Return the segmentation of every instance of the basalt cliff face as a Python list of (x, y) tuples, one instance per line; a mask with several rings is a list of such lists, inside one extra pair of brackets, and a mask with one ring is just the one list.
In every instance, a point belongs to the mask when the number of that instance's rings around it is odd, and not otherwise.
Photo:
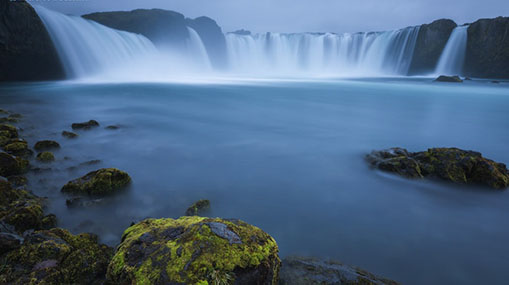
[(486, 78), (509, 78), (509, 17), (500, 17), (493, 19), (481, 19), (471, 24), (468, 29), (467, 51), (464, 71), (467, 76)]
[(64, 77), (64, 72), (53, 44), (43, 24), (32, 7), (24, 1), (20, 1), (0, 0), (0, 81), (28, 81), (51, 80), (60, 79)]
[(410, 65), (409, 75), (414, 75), (425, 74), (433, 72), (452, 32), (457, 25), (454, 21), (446, 19), (441, 19), (428, 24), (421, 25), (418, 36), (415, 48), (411, 66)]

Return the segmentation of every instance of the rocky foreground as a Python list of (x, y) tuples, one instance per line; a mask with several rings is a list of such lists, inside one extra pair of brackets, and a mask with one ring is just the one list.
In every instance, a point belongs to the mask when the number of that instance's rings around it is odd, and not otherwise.
[[(19, 129), (9, 124), (0, 124), (0, 188), (0, 284), (396, 284), (396, 282), (378, 277), (359, 269), (333, 261), (325, 261), (308, 258), (289, 258), (281, 262), (277, 243), (270, 235), (256, 227), (239, 220), (201, 217), (210, 207), (210, 200), (200, 200), (189, 207), (182, 218), (147, 219), (131, 225), (122, 235), (121, 242), (115, 249), (100, 243), (97, 236), (91, 233), (73, 234), (67, 230), (57, 227), (57, 216), (45, 213), (46, 199), (38, 197), (29, 191), (25, 173), (33, 169), (30, 164), (34, 157), (42, 163), (54, 163), (55, 157), (51, 151), (62, 147), (55, 141), (45, 140), (37, 142), (32, 149), (19, 134)], [(94, 171), (68, 182), (61, 190), (63, 194), (72, 196), (67, 202), (67, 207), (85, 207), (101, 200), (103, 196), (121, 194), (122, 189), (129, 185), (131, 178), (127, 173), (112, 167)], [(76, 123), (71, 126), (74, 130), (89, 131), (99, 126), (98, 122), (92, 120), (84, 123)], [(23, 116), (0, 110), (4, 121), (15, 123)], [(62, 131), (64, 139), (79, 139), (79, 135), (68, 131)]]

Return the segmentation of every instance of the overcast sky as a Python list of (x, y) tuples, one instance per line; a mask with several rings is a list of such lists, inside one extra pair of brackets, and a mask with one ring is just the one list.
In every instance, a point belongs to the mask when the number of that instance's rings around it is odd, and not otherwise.
[(32, 0), (32, 4), (40, 4), (52, 9), (66, 13), (79, 15), (99, 11), (128, 10), (140, 8), (161, 8), (177, 11), (191, 18), (205, 15), (215, 19), (225, 32), (243, 28), (256, 32), (270, 31), (275, 32), (350, 32), (387, 30), (425, 23), (441, 18), (450, 18), (461, 24), (483, 18), (501, 16), (509, 16), (509, 0), (37, 0)]

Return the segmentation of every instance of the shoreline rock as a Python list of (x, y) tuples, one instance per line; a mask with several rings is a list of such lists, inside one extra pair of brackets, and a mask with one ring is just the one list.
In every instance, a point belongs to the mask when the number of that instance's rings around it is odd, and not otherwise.
[(509, 186), (509, 174), (505, 164), (495, 162), (482, 156), (482, 154), (478, 152), (462, 150), (457, 148), (432, 148), (425, 151), (412, 153), (402, 148), (393, 148), (386, 150), (374, 151), (366, 156), (366, 160), (374, 167), (384, 171), (395, 173), (408, 178), (423, 178), (428, 177), (435, 178), (461, 184), (481, 184), (496, 189), (502, 190)]
[(332, 284), (348, 284), (353, 285), (357, 284), (390, 285), (398, 285), (396, 281), (378, 277), (364, 270), (354, 267), (346, 265), (336, 261), (319, 259), (307, 257), (286, 257), (282, 262), (279, 285), (309, 285)]
[(280, 261), (278, 254), (278, 247), (274, 239), (260, 229), (238, 220), (228, 220), (197, 217), (182, 217), (176, 220), (172, 219), (147, 219), (130, 227), (124, 232), (121, 243), (108, 268), (107, 281), (116, 284), (128, 284), (132, 283), (147, 284), (277, 284), (279, 275)]
[(68, 182), (67, 184), (62, 187), (61, 191), (65, 193), (84, 194), (92, 196), (102, 196), (112, 194), (125, 187), (131, 182), (131, 178), (127, 173), (114, 168), (105, 168), (90, 172), (84, 176)]

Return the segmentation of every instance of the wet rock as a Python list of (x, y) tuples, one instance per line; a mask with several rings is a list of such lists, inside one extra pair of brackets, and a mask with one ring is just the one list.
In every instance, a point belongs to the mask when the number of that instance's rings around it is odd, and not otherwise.
[(131, 179), (127, 173), (114, 168), (108, 168), (91, 172), (80, 178), (70, 181), (62, 188), (62, 192), (67, 193), (84, 194), (97, 196), (98, 195), (105, 195), (114, 193), (128, 185), (130, 183)]
[(186, 211), (186, 216), (197, 216), (205, 212), (210, 209), (210, 201), (208, 200), (199, 200), (189, 207)]
[(88, 207), (89, 207), (102, 204), (104, 201), (104, 199), (94, 199), (90, 200), (84, 199), (80, 197), (75, 197), (66, 200), (66, 206), (69, 208)]
[(42, 140), (44, 141), (39, 141), (34, 145), (34, 149), (38, 151), (50, 150), (54, 149), (58, 149), (60, 148), (60, 144), (58, 142), (50, 140)]
[(18, 248), (20, 247), (22, 242), (23, 242), (23, 238), (21, 236), (14, 234), (10, 233), (6, 233), (0, 232), (0, 255)]
[(106, 129), (109, 130), (117, 130), (121, 127), (118, 125), (109, 125), (111, 126), (107, 126)]
[(36, 158), (38, 161), (45, 162), (51, 162), (55, 160), (53, 153), (49, 152), (46, 151), (46, 152), (39, 153)]
[(13, 176), (9, 176), (8, 178), (9, 183), (10, 182), (12, 186), (16, 188), (16, 187), (20, 187), (25, 186), (27, 185), (28, 181), (26, 177), (21, 175), (17, 175)]
[(46, 216), (41, 220), (42, 225), (41, 228), (45, 230), (48, 230), (56, 227), (57, 225), (57, 219), (56, 215), (52, 214), (50, 214)]
[(14, 117), (10, 115), (11, 116), (5, 117), (0, 118), (0, 123), (15, 123), (19, 122), (19, 118)]
[(67, 131), (63, 131), (62, 134), (62, 136), (70, 139), (76, 138), (79, 136), (76, 133)]
[(25, 173), (28, 169), (29, 163), (27, 160), (13, 156), (4, 152), (0, 152), (0, 176), (9, 177), (9, 176), (18, 175)]
[(260, 229), (238, 220), (213, 219), (200, 217), (182, 217), (176, 220), (172, 219), (148, 219), (134, 225), (127, 229), (122, 236), (122, 241), (108, 268), (107, 281), (116, 284), (276, 284), (278, 279), (280, 263), (278, 255), (278, 247), (274, 239)]
[(27, 142), (22, 140), (16, 140), (18, 139), (14, 140), (13, 140), (6, 145), (4, 146), (4, 150), (8, 153), (16, 156), (25, 157), (29, 157), (33, 155), (33, 151), (29, 149)]
[(448, 76), (442, 75), (435, 79), (435, 82), (442, 82), (457, 83), (461, 83), (464, 81), (458, 76)]
[(13, 226), (18, 233), (22, 233), (28, 230), (33, 229), (37, 230), (42, 229), (44, 216), (43, 212), (44, 200), (35, 196), (26, 190), (18, 189), (13, 189), (9, 182), (0, 181), (0, 221), (6, 224)]
[(370, 154), (366, 156), (367, 161), (373, 166), (384, 171), (393, 172), (409, 178), (420, 178), (427, 177), (436, 178), (462, 184), (470, 183), (475, 184), (482, 184), (495, 189), (506, 189), (509, 185), (509, 175), (505, 164), (495, 162), (486, 158), (482, 157), (481, 153), (453, 148), (433, 148), (426, 151), (413, 153), (401, 148), (393, 148), (388, 150), (374, 151)]
[(0, 136), (5, 136), (12, 139), (14, 138), (18, 138), (18, 133), (17, 128), (11, 125), (5, 124), (0, 124)]
[(336, 261), (324, 260), (302, 257), (288, 257), (283, 260), (280, 276), (280, 285), (307, 285), (346, 284), (353, 285), (357, 284), (362, 285), (368, 284), (377, 285), (394, 285), (399, 284), (394, 281), (378, 277), (361, 269), (349, 266)]
[(94, 127), (98, 127), (99, 125), (99, 123), (98, 122), (94, 120), (89, 120), (91, 121), (80, 123), (74, 123), (71, 125), (73, 130), (82, 129), (86, 130), (90, 129)]
[(5, 254), (4, 258), (8, 261), (0, 272), (0, 282), (10, 284), (100, 284), (104, 282), (107, 266), (114, 250), (98, 243), (97, 235), (89, 234), (74, 235), (63, 229), (55, 228), (50, 230), (37, 231), (27, 235), (21, 246)]

